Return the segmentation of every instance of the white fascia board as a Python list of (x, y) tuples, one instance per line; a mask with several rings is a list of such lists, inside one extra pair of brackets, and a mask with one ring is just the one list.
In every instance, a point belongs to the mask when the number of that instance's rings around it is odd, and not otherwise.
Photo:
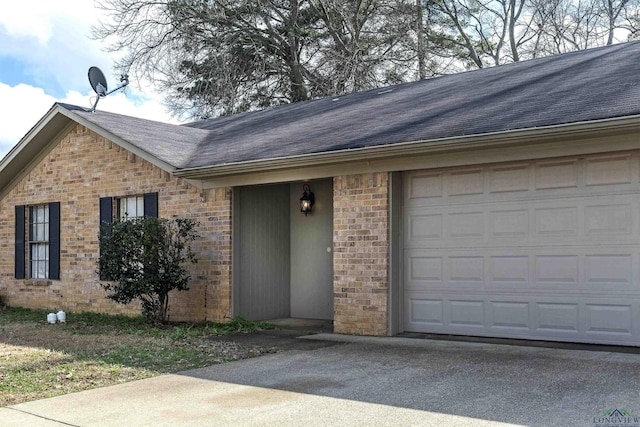
[(584, 135), (596, 132), (636, 132), (640, 144), (640, 115), (626, 117), (525, 129), (463, 136), (386, 145), (286, 157), (224, 164), (220, 165), (175, 170), (174, 175), (189, 179), (202, 179), (289, 169), (325, 165), (345, 164), (353, 162), (379, 160), (387, 158), (414, 156), (447, 151), (467, 150), (480, 147), (487, 148), (530, 143), (534, 140), (547, 140), (566, 137), (570, 135)]

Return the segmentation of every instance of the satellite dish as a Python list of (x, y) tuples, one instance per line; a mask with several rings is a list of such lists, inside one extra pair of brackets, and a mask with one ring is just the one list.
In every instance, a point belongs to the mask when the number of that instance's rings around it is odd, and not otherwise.
[(125, 74), (121, 75), (120, 82), (121, 80), (122, 85), (113, 90), (108, 92), (106, 79), (102, 71), (97, 67), (93, 66), (88, 69), (88, 76), (91, 86), (96, 93), (98, 95), (94, 104), (91, 111), (94, 112), (96, 108), (98, 101), (102, 98), (120, 89), (125, 87), (129, 84), (128, 75)]
[(107, 84), (105, 76), (102, 72), (98, 67), (93, 66), (88, 69), (88, 75), (89, 81), (93, 89), (98, 95), (100, 97), (106, 96), (107, 90)]

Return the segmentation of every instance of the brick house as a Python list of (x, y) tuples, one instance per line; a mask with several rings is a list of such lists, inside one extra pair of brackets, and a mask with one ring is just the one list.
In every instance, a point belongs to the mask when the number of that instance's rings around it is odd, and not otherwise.
[[(196, 122), (181, 127), (57, 103), (0, 163), (0, 296), (10, 305), (58, 310), (138, 313), (137, 307), (118, 306), (104, 298), (96, 270), (99, 223), (124, 215), (187, 216), (199, 221), (201, 238), (197, 243), (199, 263), (193, 266), (190, 290), (171, 295), (170, 319), (221, 321), (238, 313), (257, 320), (290, 317), (332, 319), (336, 333), (383, 335), (418, 332), (632, 345), (640, 344), (640, 42), (632, 42), (352, 94)], [(316, 200), (309, 214), (300, 213), (300, 197), (310, 189)]]

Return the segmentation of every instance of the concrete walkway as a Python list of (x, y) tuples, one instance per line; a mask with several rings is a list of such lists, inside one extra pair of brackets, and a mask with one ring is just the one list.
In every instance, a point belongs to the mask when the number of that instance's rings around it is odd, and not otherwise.
[(0, 426), (327, 426), (338, 425), (361, 426), (472, 426), (495, 425), (559, 426), (606, 426), (603, 416), (608, 409), (620, 409), (639, 417), (637, 422), (617, 423), (626, 426), (640, 425), (640, 355), (618, 353), (395, 338), (352, 337), (329, 334), (322, 334), (307, 338), (346, 341), (350, 343), (306, 351), (291, 351), (235, 362), (32, 402), (0, 408)]

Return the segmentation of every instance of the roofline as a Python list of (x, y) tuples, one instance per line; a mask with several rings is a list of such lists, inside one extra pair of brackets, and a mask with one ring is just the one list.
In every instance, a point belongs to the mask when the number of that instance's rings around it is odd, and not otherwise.
[(188, 179), (202, 179), (305, 167), (334, 164), (345, 164), (353, 162), (422, 155), (437, 152), (467, 149), (480, 146), (486, 148), (504, 145), (513, 145), (530, 141), (534, 138), (550, 139), (570, 135), (575, 135), (597, 130), (611, 132), (640, 131), (640, 115), (629, 116), (533, 128), (502, 131), (482, 134), (476, 134), (454, 137), (414, 141), (394, 144), (284, 157), (269, 159), (230, 163), (220, 165), (178, 169), (173, 172), (176, 176)]
[[(40, 161), (50, 145), (52, 141), (59, 141), (64, 134), (69, 131), (71, 120), (56, 120), (57, 115), (60, 111), (61, 106), (56, 103), (40, 119), (0, 161), (0, 199), (23, 177), (31, 170), (31, 166)], [(48, 125), (50, 129), (46, 137), (39, 138)]]
[(56, 103), (38, 121), (18, 142), (0, 161), (0, 172), (17, 156), (33, 137), (39, 133), (42, 129), (51, 119), (53, 114), (53, 110), (57, 109), (60, 106)]
[(157, 157), (108, 131), (70, 110), (68, 110), (63, 107), (61, 113), (73, 120), (97, 133), (101, 136), (115, 143), (130, 152), (162, 169), (167, 172), (172, 173), (177, 169), (175, 167), (163, 161)]
[(53, 143), (57, 143), (68, 132), (71, 125), (75, 122), (89, 129), (169, 173), (173, 173), (176, 168), (104, 129), (70, 110), (59, 103), (55, 103), (48, 111), (7, 154), (0, 161), (0, 198), (4, 196), (13, 186), (22, 177), (30, 170), (32, 165), (41, 160), (43, 155), (48, 152), (47, 147), (51, 147)]

